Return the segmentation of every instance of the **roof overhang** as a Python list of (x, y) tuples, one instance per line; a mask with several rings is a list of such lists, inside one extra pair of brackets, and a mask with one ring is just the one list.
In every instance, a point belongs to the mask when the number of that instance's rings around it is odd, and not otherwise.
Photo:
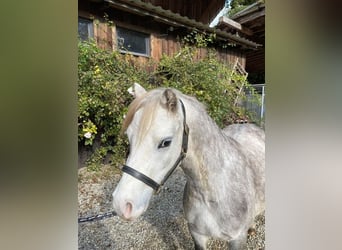
[(238, 20), (238, 22), (242, 24), (248, 21), (259, 18), (260, 17), (265, 16), (265, 3), (261, 2), (263, 1), (258, 1), (233, 15), (233, 16), (230, 18), (234, 20)]
[(135, 14), (145, 16), (149, 16), (155, 19), (155, 21), (167, 24), (176, 27), (181, 27), (189, 29), (193, 29), (209, 33), (216, 34), (216, 38), (220, 40), (224, 40), (230, 43), (234, 43), (243, 47), (243, 48), (256, 49), (261, 46), (261, 45), (247, 39), (216, 28), (212, 28), (208, 25), (189, 18), (173, 12), (154, 5), (150, 3), (146, 3), (139, 0), (104, 0), (110, 7), (118, 9)]

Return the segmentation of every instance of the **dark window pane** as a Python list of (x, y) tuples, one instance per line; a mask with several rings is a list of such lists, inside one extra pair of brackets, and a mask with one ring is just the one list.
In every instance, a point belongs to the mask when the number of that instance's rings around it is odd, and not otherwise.
[(81, 40), (87, 40), (92, 37), (93, 37), (93, 24), (91, 20), (86, 19), (82, 18), (78, 18), (78, 33)]
[(121, 51), (127, 51), (139, 54), (145, 55), (149, 55), (149, 49), (150, 51), (149, 44), (149, 35), (144, 33), (134, 31), (119, 27), (117, 27), (117, 38), (118, 46)]

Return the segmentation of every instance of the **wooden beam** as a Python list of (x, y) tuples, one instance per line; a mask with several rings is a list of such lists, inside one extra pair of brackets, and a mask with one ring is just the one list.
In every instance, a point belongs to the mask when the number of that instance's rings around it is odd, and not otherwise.
[(234, 29), (240, 31), (245, 34), (251, 36), (253, 35), (253, 31), (243, 26), (239, 23), (225, 16), (223, 16), (219, 18), (219, 21), (218, 26), (225, 27), (233, 28)]
[(240, 23), (243, 24), (250, 21), (254, 20), (260, 17), (265, 16), (265, 9), (262, 10), (257, 12), (256, 12), (252, 14), (244, 15), (246, 16), (239, 17), (234, 20), (236, 20)]

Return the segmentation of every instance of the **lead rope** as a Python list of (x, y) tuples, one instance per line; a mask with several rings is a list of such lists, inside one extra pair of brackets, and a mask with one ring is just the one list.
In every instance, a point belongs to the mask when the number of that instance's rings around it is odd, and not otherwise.
[(107, 212), (103, 214), (101, 214), (85, 217), (79, 217), (78, 219), (78, 223), (82, 223), (96, 221), (101, 220), (105, 218), (109, 218), (117, 215), (115, 211), (109, 211), (111, 212)]

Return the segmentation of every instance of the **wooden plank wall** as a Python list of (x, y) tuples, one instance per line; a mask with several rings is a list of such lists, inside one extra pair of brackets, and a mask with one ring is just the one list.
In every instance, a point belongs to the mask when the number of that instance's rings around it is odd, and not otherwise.
[[(182, 29), (176, 29), (170, 32), (168, 25), (156, 22), (149, 18), (142, 16), (138, 16), (118, 10), (114, 9), (107, 10), (109, 19), (114, 22), (114, 26), (107, 25), (101, 5), (93, 2), (88, 2), (80, 1), (78, 15), (93, 21), (94, 33), (94, 37), (99, 47), (111, 50), (116, 50), (116, 25), (130, 29), (151, 34), (150, 38), (151, 58), (155, 61), (159, 61), (163, 54), (169, 55), (173, 55), (177, 53), (181, 46), (177, 37), (186, 35), (186, 30)], [(194, 18), (200, 13), (204, 14), (204, 8), (210, 12), (214, 11), (216, 7), (223, 4), (224, 0), (199, 0), (194, 4), (184, 0), (167, 1), (163, 0), (145, 0), (145, 2), (151, 2), (152, 4), (161, 6), (165, 9), (170, 9), (177, 13), (182, 13), (187, 16)], [(246, 60), (245, 51), (234, 48), (221, 49), (217, 50), (219, 59), (228, 64), (234, 64), (237, 58), (244, 67), (246, 64)], [(142, 64), (147, 63), (149, 58), (142, 56), (132, 56), (137, 63)], [(197, 55), (198, 59), (205, 57), (208, 53), (205, 49), (201, 49)]]
[(240, 50), (236, 49), (228, 48), (221, 48), (217, 50), (219, 60), (220, 60), (228, 64), (229, 65), (234, 65), (236, 61), (237, 59), (241, 65), (245, 68), (246, 66), (246, 57), (245, 53)]
[[(156, 61), (160, 60), (163, 54), (171, 56), (177, 54), (181, 47), (179, 41), (174, 37), (168, 36), (164, 36), (160, 37), (155, 33), (151, 35), (151, 58)], [(246, 65), (246, 55), (240, 50), (229, 48), (218, 48), (217, 51), (217, 58), (221, 61), (229, 65), (233, 65), (237, 59), (244, 68)], [(205, 48), (201, 48), (196, 55), (196, 59), (200, 59), (206, 57), (208, 54), (208, 50)]]
[[(177, 54), (181, 46), (176, 33), (172, 34), (160, 34), (156, 29), (154, 32), (150, 32), (151, 36), (150, 37), (151, 59), (157, 62), (161, 59), (162, 55), (167, 55), (171, 56)], [(116, 48), (116, 37), (115, 26), (108, 26), (102, 18), (96, 17), (94, 20), (94, 37), (99, 47), (104, 49), (115, 50)], [(243, 67), (247, 66), (246, 65), (246, 56), (244, 52), (238, 49), (229, 47), (224, 49), (220, 48), (217, 49), (218, 59), (228, 64), (229, 65), (233, 65), (236, 61), (237, 58)], [(133, 56), (133, 57), (137, 64), (143, 65), (147, 63), (149, 59), (148, 57), (138, 56)], [(205, 48), (201, 48), (195, 57), (198, 59), (203, 58), (207, 56), (208, 52)], [(135, 28), (139, 31), (139, 26)]]
[(115, 27), (111, 27), (106, 24), (105, 22), (101, 22), (97, 19), (93, 21), (94, 33), (94, 38), (98, 46), (103, 49), (113, 49), (114, 47), (113, 39), (115, 32)]
[(161, 58), (163, 54), (169, 55), (173, 55), (177, 53), (180, 49), (180, 44), (175, 37), (170, 36), (168, 35), (164, 35), (160, 36), (160, 35), (156, 33), (152, 33), (154, 34), (151, 34), (151, 58), (155, 60), (155, 61), (159, 61)]
[(256, 51), (254, 51), (247, 53), (246, 57), (248, 62), (246, 66), (246, 70), (249, 72), (264, 72), (265, 70), (265, 48), (263, 47)]

